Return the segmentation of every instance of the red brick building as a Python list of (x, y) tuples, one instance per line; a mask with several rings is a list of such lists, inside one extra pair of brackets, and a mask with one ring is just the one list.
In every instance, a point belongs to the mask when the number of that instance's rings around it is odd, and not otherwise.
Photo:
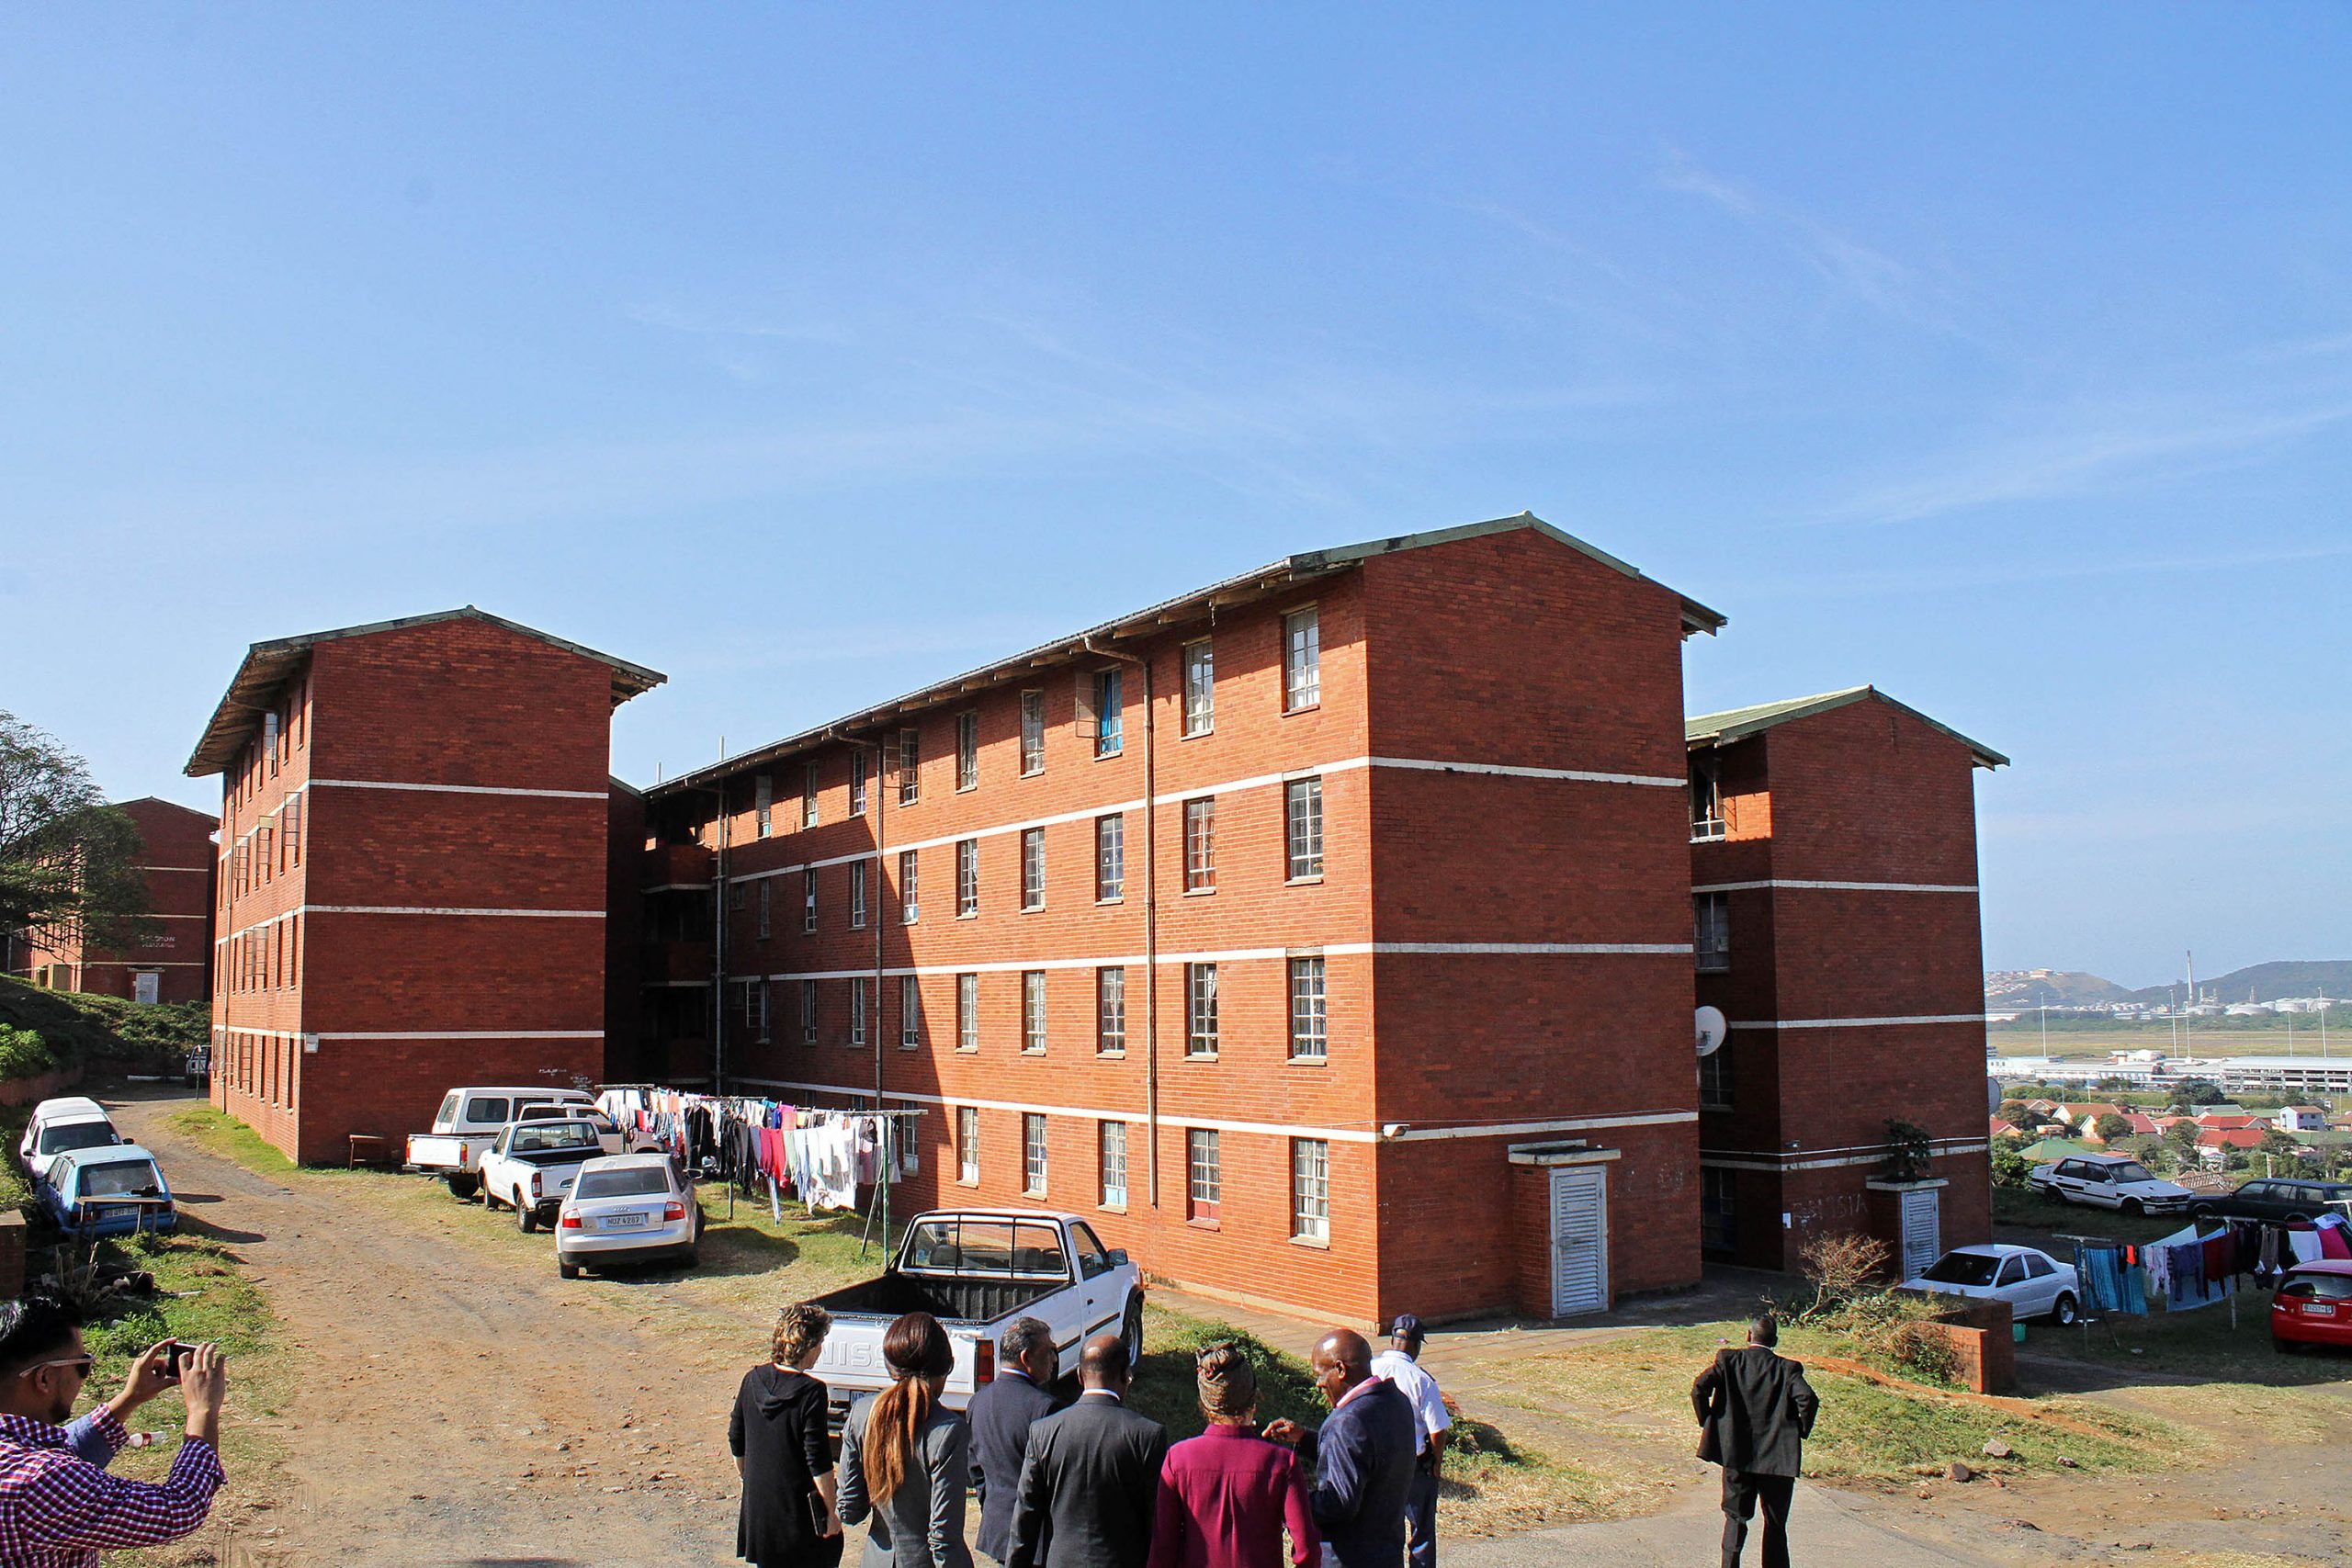
[(604, 1073), (611, 709), (664, 677), (470, 608), (253, 645), (186, 767), (190, 776), (223, 775), (214, 942), (212, 1100), (297, 1159), (343, 1162), (352, 1132), (395, 1137), (425, 1126), (447, 1088), (470, 1082), (592, 1083)]
[[(1692, 786), (1691, 871), (1700, 1001), (1726, 1015), (1727, 1043), (1702, 1062), (1700, 1136), (1704, 1243), (1709, 1255), (1768, 1269), (1795, 1269), (1804, 1245), (1825, 1235), (1864, 1229), (1885, 1239), (1914, 1269), (1944, 1247), (1990, 1239), (1980, 919), (1973, 770), (2002, 766), (2007, 759), (1868, 687), (1690, 718), (1687, 729)], [(1926, 1174), (1901, 1180), (1888, 1168), (1889, 1119), (1909, 1122), (1928, 1135)]]
[(924, 1108), (922, 1160), (899, 1204), (1041, 1203), (1086, 1213), (1157, 1277), (1216, 1293), (1352, 1317), (1598, 1310), (1620, 1293), (1690, 1284), (1701, 1267), (1680, 641), (1723, 618), (1556, 529), (1525, 516), (1292, 558), (906, 695), (646, 792), (644, 1042), (666, 1075), (811, 1103), (883, 1102)]
[(155, 797), (142, 797), (118, 806), (138, 826), (142, 846), (137, 863), (146, 884), (154, 927), (152, 938), (130, 953), (107, 949), (39, 928), (18, 934), (10, 943), (11, 971), (49, 987), (147, 1002), (203, 1001), (209, 993), (210, 914), (213, 902), (214, 820), (203, 813)]

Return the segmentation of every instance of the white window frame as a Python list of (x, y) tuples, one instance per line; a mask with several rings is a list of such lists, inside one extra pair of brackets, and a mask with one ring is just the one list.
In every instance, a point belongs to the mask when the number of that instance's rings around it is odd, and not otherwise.
[(1094, 671), (1092, 678), (1092, 698), (1095, 714), (1094, 757), (1102, 760), (1122, 755), (1124, 749), (1124, 671), (1120, 667)]
[(959, 793), (975, 789), (978, 781), (978, 728), (979, 714), (976, 708), (958, 713), (956, 723), (956, 788)]
[(1046, 904), (1045, 829), (1041, 827), (1023, 829), (1021, 839), (1022, 872), (1022, 908), (1024, 912), (1044, 909)]
[(979, 976), (976, 971), (957, 974), (957, 1050), (975, 1054), (979, 1048), (978, 988)]
[(1025, 689), (1020, 693), (1020, 776), (1030, 777), (1041, 774), (1045, 769), (1046, 727), (1045, 718), (1045, 694), (1042, 689)]
[(848, 921), (850, 930), (861, 930), (866, 925), (868, 908), (869, 860), (860, 859), (849, 863), (849, 891)]
[(1321, 775), (1312, 775), (1284, 782), (1284, 814), (1287, 881), (1294, 883), (1321, 882), (1324, 873), (1324, 805)]
[(1188, 739), (1213, 734), (1215, 718), (1214, 639), (1203, 638), (1183, 645), (1181, 656), (1182, 662), (1182, 738)]
[(965, 839), (956, 842), (956, 914), (959, 919), (975, 918), (979, 908), (978, 839)]
[(1289, 1059), (1295, 1061), (1327, 1061), (1329, 1053), (1328, 962), (1322, 954), (1302, 954), (1287, 960), (1290, 1001)]
[(771, 837), (773, 829), (773, 776), (767, 773), (761, 773), (754, 777), (754, 807), (756, 838), (763, 839)]
[(817, 930), (819, 878), (817, 867), (811, 866), (803, 870), (803, 899), (802, 930), (804, 933), (812, 933)]
[(1107, 1119), (1097, 1123), (1099, 1207), (1123, 1213), (1128, 1205), (1128, 1143), (1127, 1123)]
[(1732, 957), (1728, 892), (1711, 892), (1693, 895), (1694, 967), (1698, 973), (1723, 973), (1731, 967)]
[(1046, 970), (1030, 970), (1022, 972), (1023, 998), (1022, 1051), (1029, 1055), (1044, 1055), (1047, 1047), (1048, 1027)]
[(918, 804), (920, 795), (921, 733), (919, 727), (902, 727), (899, 732), (899, 770), (898, 804), (902, 807)]
[(1096, 968), (1097, 994), (1097, 1052), (1103, 1055), (1125, 1055), (1126, 1035), (1126, 967), (1123, 965), (1103, 965)]
[(819, 982), (812, 978), (801, 981), (801, 1039), (805, 1045), (815, 1046), (819, 1042)]
[(1124, 855), (1124, 813), (1111, 813), (1094, 818), (1097, 881), (1096, 902), (1101, 903), (1123, 902), (1125, 887)]
[(1291, 1142), (1292, 1187), (1292, 1239), (1319, 1245), (1329, 1245), (1330, 1237), (1329, 1196), (1330, 1192), (1329, 1142), (1324, 1139), (1293, 1138)]
[(1313, 710), (1320, 705), (1319, 657), (1319, 605), (1307, 605), (1284, 615), (1282, 621), (1283, 675), (1283, 710), (1285, 715)]
[(860, 976), (851, 978), (851, 1000), (848, 1044), (854, 1047), (864, 1047), (867, 1042), (869, 1002), (867, 978)]
[(864, 748), (856, 747), (851, 752), (849, 815), (854, 818), (865, 815), (867, 808), (867, 782), (868, 776), (867, 753)]
[(1049, 1172), (1049, 1134), (1046, 1114), (1037, 1112), (1023, 1112), (1023, 1190), (1025, 1196), (1043, 1197), (1047, 1193)]
[(1213, 962), (1188, 962), (1184, 966), (1186, 1021), (1185, 1056), (1196, 1059), (1215, 1058), (1219, 1052), (1218, 965)]
[(1215, 847), (1216, 830), (1216, 796), (1206, 795), (1183, 801), (1182, 817), (1183, 892), (1187, 895), (1214, 893), (1216, 889)]
[(900, 976), (899, 995), (901, 1023), (899, 1045), (902, 1050), (919, 1050), (923, 1044), (923, 1015), (919, 978), (912, 975)]
[(976, 1185), (979, 1178), (979, 1112), (976, 1107), (959, 1107), (957, 1111), (958, 1180), (968, 1185)]
[(902, 924), (910, 925), (919, 921), (919, 850), (908, 849), (899, 852), (899, 873)]
[(1221, 1207), (1221, 1137), (1216, 1128), (1186, 1128), (1186, 1220), (1191, 1223), (1218, 1224)]
[(814, 759), (804, 763), (802, 799), (802, 829), (812, 829), (820, 824), (819, 768)]

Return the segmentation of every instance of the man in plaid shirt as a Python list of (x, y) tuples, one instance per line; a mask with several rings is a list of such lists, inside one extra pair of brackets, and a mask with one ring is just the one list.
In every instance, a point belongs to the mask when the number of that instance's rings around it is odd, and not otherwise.
[[(49, 1299), (32, 1298), (0, 1307), (0, 1568), (96, 1568), (101, 1551), (149, 1546), (178, 1539), (203, 1525), (223, 1476), (216, 1450), (224, 1378), (216, 1347), (197, 1346), (187, 1360), (181, 1382), (187, 1410), (186, 1437), (166, 1480), (160, 1485), (118, 1478), (78, 1455), (64, 1426), (94, 1363), (83, 1344), (80, 1319), (71, 1309)], [(98, 1411), (94, 1428), (112, 1454), (129, 1437), (113, 1407)], [(133, 1382), (143, 1388), (153, 1350), (133, 1371)]]

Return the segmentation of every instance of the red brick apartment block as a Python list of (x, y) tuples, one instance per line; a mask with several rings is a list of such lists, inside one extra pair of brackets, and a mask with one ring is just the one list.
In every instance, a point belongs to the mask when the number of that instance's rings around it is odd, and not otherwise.
[(1080, 1211), (1158, 1278), (1222, 1296), (1350, 1318), (1600, 1311), (1620, 1293), (1690, 1284), (1701, 1269), (1680, 641), (1723, 618), (1530, 515), (1290, 558), (647, 790), (643, 1048), (663, 1075), (811, 1103), (922, 1107), (921, 1162), (897, 1205), (1035, 1205)]
[(150, 1002), (201, 1001), (209, 994), (209, 919), (213, 901), (214, 820), (204, 813), (154, 797), (142, 797), (119, 806), (137, 825), (143, 845), (137, 863), (146, 881), (155, 927), (153, 937), (130, 953), (86, 945), (78, 939), (35, 928), (11, 942), (11, 971), (52, 988)]
[[(1973, 769), (2003, 766), (2007, 759), (1867, 687), (1694, 717), (1688, 722), (1692, 807), (1691, 863), (1700, 1002), (1720, 1009), (1730, 1023), (1725, 1046), (1702, 1062), (1700, 1133), (1704, 1247), (1709, 1256), (1774, 1269), (1795, 1269), (1806, 1243), (1842, 1231), (1866, 1231), (1888, 1241), (1909, 1273), (1944, 1247), (1990, 1239), (1980, 918)], [(1919, 1180), (1890, 1180), (1886, 1168), (1887, 1120), (1911, 1122), (1931, 1138), (1929, 1175)]]
[(608, 773), (610, 710), (664, 677), (470, 608), (253, 645), (186, 768), (190, 776), (223, 775), (215, 918), (212, 1100), (294, 1158), (341, 1163), (354, 1132), (394, 1137), (424, 1127), (447, 1089), (461, 1083), (591, 1083), (604, 1073), (608, 840), (617, 805)]

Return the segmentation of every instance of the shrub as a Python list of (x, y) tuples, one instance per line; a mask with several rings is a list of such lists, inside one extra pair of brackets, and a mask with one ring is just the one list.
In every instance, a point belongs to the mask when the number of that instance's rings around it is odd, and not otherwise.
[(2023, 1188), (2032, 1168), (2012, 1140), (2001, 1139), (1992, 1143), (1990, 1157), (1992, 1183), (1998, 1187)]
[(1799, 1314), (1809, 1321), (1826, 1317), (1847, 1308), (1865, 1295), (1874, 1293), (1891, 1258), (1893, 1251), (1883, 1240), (1850, 1231), (1820, 1237), (1806, 1244), (1801, 1251), (1801, 1273), (1815, 1291), (1814, 1301)]
[(60, 1065), (55, 1055), (39, 1032), (0, 1022), (0, 1079), (15, 1079), (33, 1077), (55, 1071)]
[(1932, 1156), (1931, 1140), (1927, 1131), (1917, 1124), (1896, 1118), (1885, 1120), (1886, 1149), (1883, 1169), (1886, 1180), (1911, 1181), (1925, 1179), (1929, 1174)]
[(1935, 1317), (1905, 1315), (1894, 1320), (1885, 1336), (1885, 1351), (1889, 1359), (1906, 1371), (1927, 1381), (1946, 1383), (1956, 1382), (1960, 1368), (1958, 1352), (1949, 1337), (1938, 1329)]

